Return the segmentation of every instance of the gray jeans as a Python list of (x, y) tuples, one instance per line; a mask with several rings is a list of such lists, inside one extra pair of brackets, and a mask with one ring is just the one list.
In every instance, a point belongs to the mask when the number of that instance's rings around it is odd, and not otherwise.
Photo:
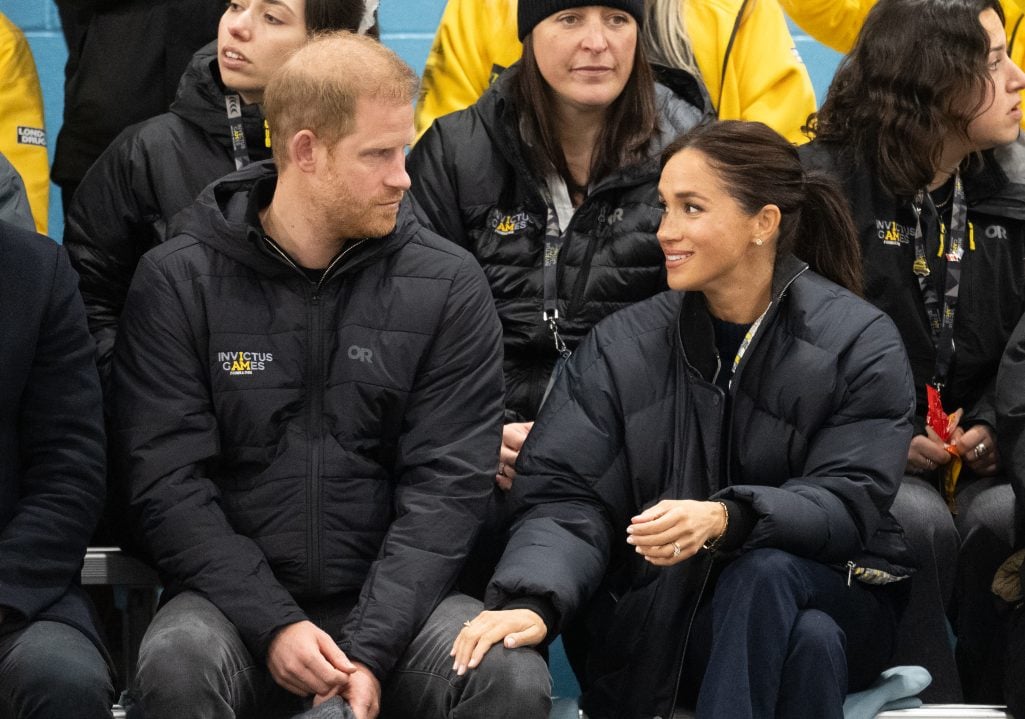
[[(146, 719), (277, 719), (291, 716), (304, 710), (304, 701), (276, 685), (264, 663), (255, 662), (235, 628), (213, 604), (198, 595), (186, 592), (175, 597), (157, 613), (143, 640), (139, 657), (137, 682)], [(458, 678), (452, 670), (451, 646), (464, 621), (475, 617), (482, 608), (481, 602), (461, 594), (453, 594), (440, 603), (384, 683), (380, 719), (547, 719), (551, 704), (551, 679), (542, 656), (530, 648), (507, 650), (499, 644), (492, 648), (479, 667)]]
[(110, 719), (114, 691), (112, 680), (105, 660), (90, 639), (73, 627), (54, 621), (36, 621), (16, 630), (0, 634), (0, 719)]

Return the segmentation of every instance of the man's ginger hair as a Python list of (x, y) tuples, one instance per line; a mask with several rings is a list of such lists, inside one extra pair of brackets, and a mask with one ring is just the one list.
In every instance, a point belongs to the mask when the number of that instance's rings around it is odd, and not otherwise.
[(318, 35), (298, 50), (274, 73), (265, 90), (263, 108), (272, 137), (272, 151), (279, 168), (288, 164), (288, 143), (300, 131), (308, 129), (330, 147), (354, 130), (357, 102), (361, 97), (400, 104), (413, 102), (418, 92), (418, 76), (396, 53), (376, 40), (346, 31), (337, 31)]

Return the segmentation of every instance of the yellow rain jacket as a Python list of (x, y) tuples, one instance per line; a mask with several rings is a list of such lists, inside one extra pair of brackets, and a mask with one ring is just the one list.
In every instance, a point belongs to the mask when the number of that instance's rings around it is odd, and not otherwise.
[[(799, 130), (816, 107), (814, 92), (808, 72), (800, 58), (777, 0), (749, 0), (730, 53), (724, 83), (722, 65), (742, 0), (681, 0), (684, 4), (684, 19), (701, 75), (721, 119), (761, 120), (795, 142), (807, 141)], [(418, 138), (437, 117), (465, 108), (476, 101), (501, 70), (518, 61), (523, 48), (517, 38), (517, 0), (448, 0), (425, 67), (421, 96), (417, 105), (416, 120)]]
[(37, 71), (31, 51), (23, 33), (4, 15), (0, 12), (0, 151), (18, 171), (25, 186), (37, 231), (45, 235), (47, 231), (49, 192), (49, 170), (42, 96)]

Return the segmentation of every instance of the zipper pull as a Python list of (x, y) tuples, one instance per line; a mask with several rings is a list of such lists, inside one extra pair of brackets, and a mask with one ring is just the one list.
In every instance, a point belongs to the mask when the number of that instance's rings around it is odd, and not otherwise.
[(847, 575), (847, 586), (851, 588), (852, 584), (853, 574), (856, 567), (855, 563), (852, 561), (848, 561), (846, 564), (848, 572)]

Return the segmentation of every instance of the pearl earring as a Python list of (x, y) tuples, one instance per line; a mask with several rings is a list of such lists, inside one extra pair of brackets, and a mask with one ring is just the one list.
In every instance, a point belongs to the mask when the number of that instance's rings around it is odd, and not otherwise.
[(757, 236), (754, 241), (757, 246), (762, 246), (764, 242), (762, 238), (758, 237)]

